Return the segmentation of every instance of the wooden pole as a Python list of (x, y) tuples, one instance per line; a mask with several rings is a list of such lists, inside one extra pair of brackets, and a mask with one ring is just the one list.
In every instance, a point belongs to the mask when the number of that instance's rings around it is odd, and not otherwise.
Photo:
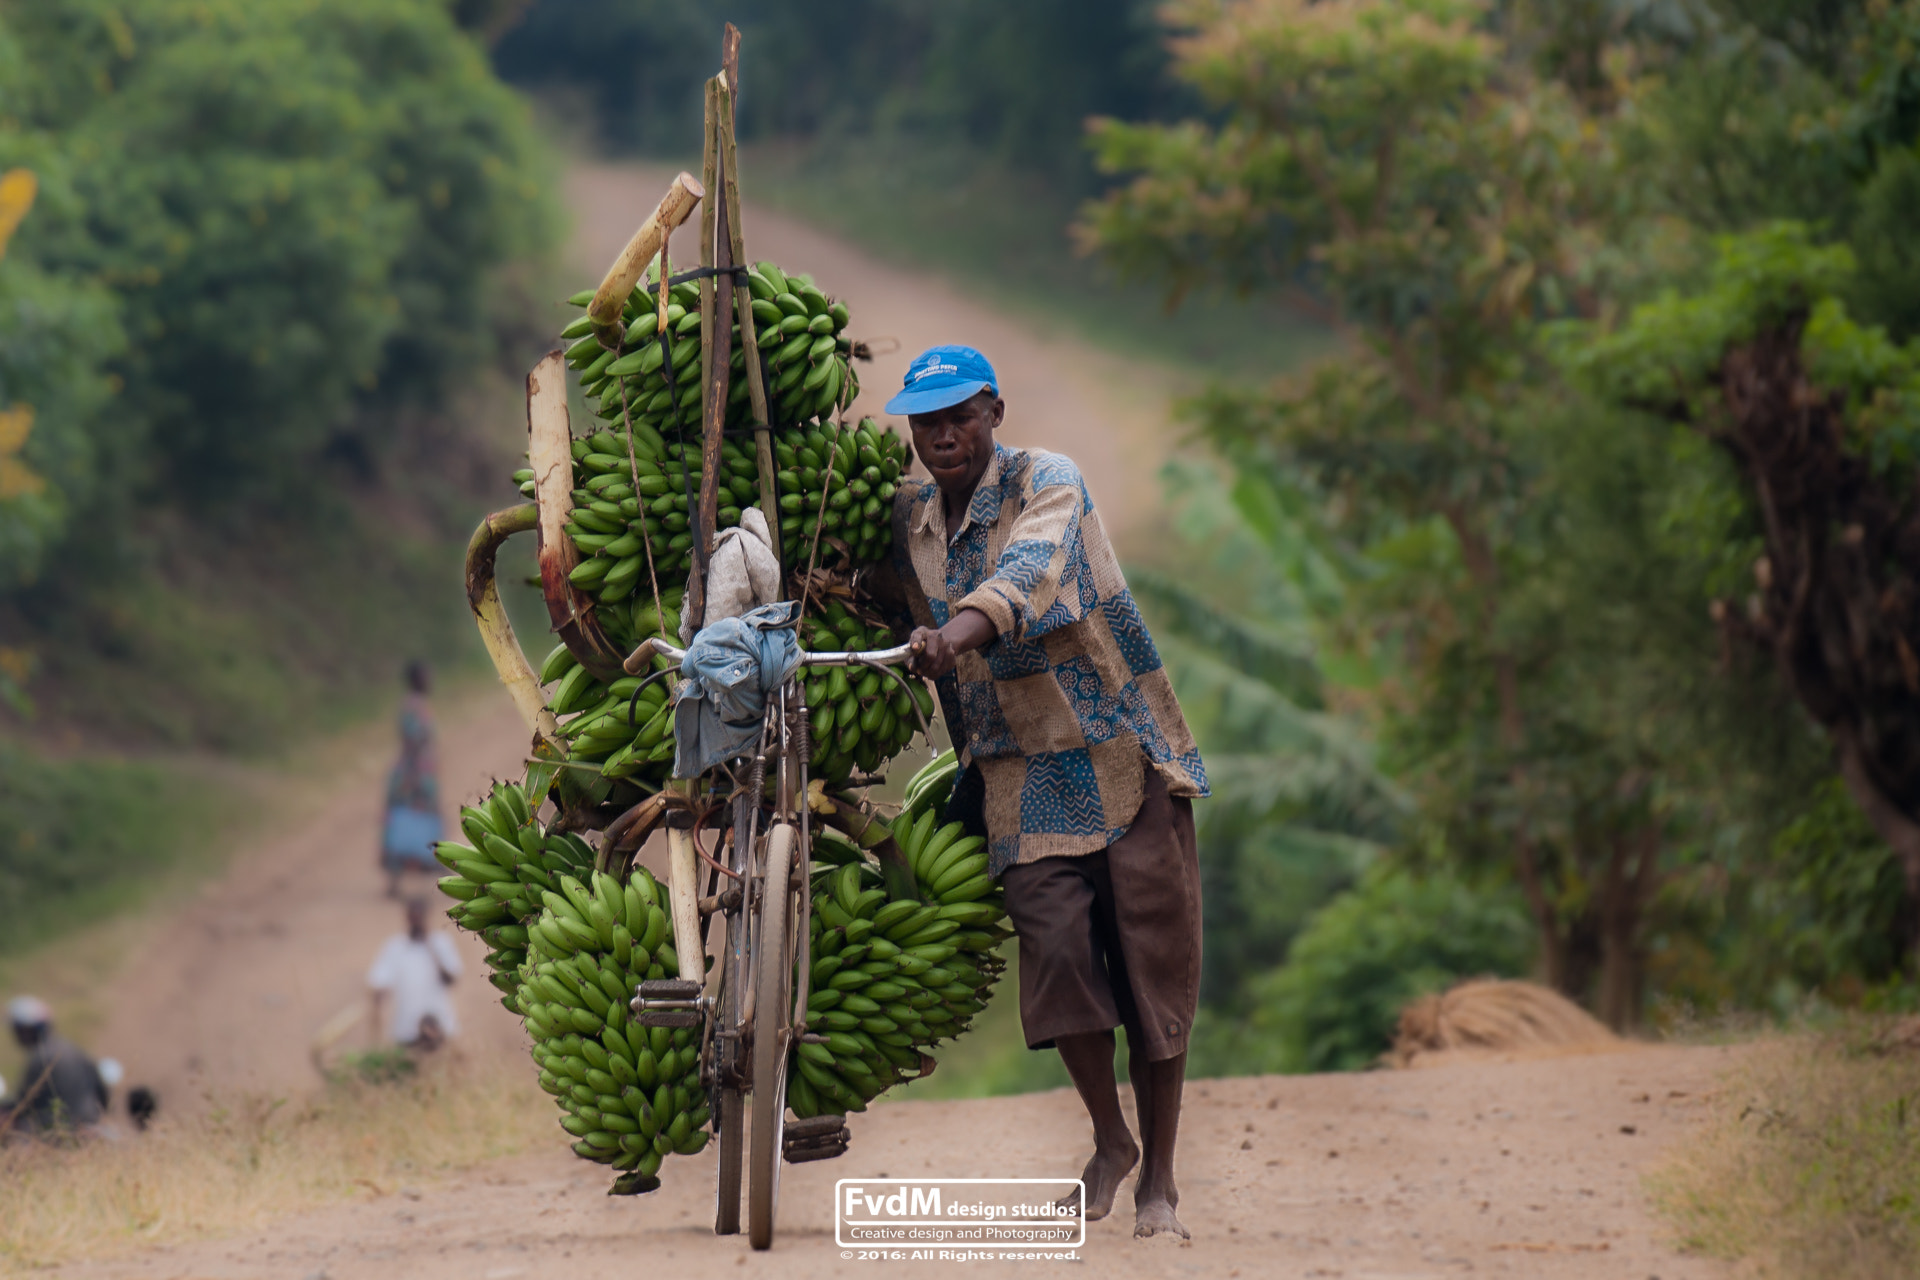
[[(730, 388), (735, 286), (731, 274), (720, 274), (705, 282), (711, 286), (710, 327), (703, 331), (703, 347), (708, 373), (703, 395), (703, 466), (700, 502), (702, 537), (707, 540), (710, 555), (712, 539), (716, 536), (719, 486), (724, 467), (721, 454)], [(722, 271), (733, 265), (727, 208), (713, 201), (715, 233), (712, 251), (713, 265)], [(724, 182), (724, 156), (720, 144), (722, 121), (730, 114), (731, 95), (723, 76), (714, 78), (716, 177)]]
[[(775, 557), (785, 570), (776, 479), (777, 471), (770, 435), (770, 412), (759, 354), (756, 321), (752, 311), (751, 290), (736, 290), (738, 317), (755, 432), (756, 463), (761, 493), (760, 505), (768, 525)], [(724, 98), (720, 122), (722, 193), (719, 214), (726, 224), (732, 262), (743, 264), (747, 262), (742, 226), (735, 127), (735, 97), (730, 94)], [(728, 25), (734, 55), (737, 60), (738, 31)]]
[[(706, 450), (704, 429), (701, 454), (703, 460), (701, 490), (688, 514), (693, 538), (690, 573), (683, 614), (695, 634), (705, 623), (705, 581), (711, 549), (711, 521), (704, 499), (710, 483), (718, 483), (714, 468), (705, 464)], [(700, 336), (700, 381), (703, 388), (710, 383), (714, 321), (714, 281), (710, 276), (699, 280)], [(710, 190), (717, 179), (718, 149), (716, 139), (717, 109), (714, 79), (709, 79), (705, 88), (705, 136), (703, 180)], [(715, 206), (710, 200), (702, 205), (699, 244), (701, 268), (712, 268)]]
[(702, 201), (708, 188), (685, 172), (679, 173), (653, 213), (642, 223), (610, 267), (588, 310), (592, 330), (603, 348), (618, 350), (624, 337), (623, 308), (634, 287), (673, 230), (686, 220), (696, 204)]

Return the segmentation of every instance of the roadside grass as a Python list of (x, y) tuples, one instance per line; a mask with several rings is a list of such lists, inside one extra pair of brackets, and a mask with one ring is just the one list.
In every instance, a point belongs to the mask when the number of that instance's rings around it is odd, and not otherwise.
[(50, 1267), (167, 1242), (232, 1235), (284, 1215), (355, 1197), (381, 1197), (423, 1187), (490, 1159), (517, 1154), (555, 1140), (552, 1108), (520, 1062), (445, 1059), (389, 1084), (341, 1083), (307, 1099), (237, 1094), (195, 1115), (162, 1118), (149, 1133), (64, 1148), (20, 1140), (0, 1147), (0, 1270)]
[(1903, 1280), (1913, 1276), (1920, 1253), (1920, 1024), (1909, 1019), (1904, 1044), (1890, 1022), (1862, 1018), (1828, 1030), (1761, 1043), (1724, 1082), (1705, 1126), (1648, 1180), (1656, 1204), (1675, 1225), (1683, 1248), (1740, 1263), (1752, 1274), (1795, 1280), (1845, 1276), (1852, 1280)]

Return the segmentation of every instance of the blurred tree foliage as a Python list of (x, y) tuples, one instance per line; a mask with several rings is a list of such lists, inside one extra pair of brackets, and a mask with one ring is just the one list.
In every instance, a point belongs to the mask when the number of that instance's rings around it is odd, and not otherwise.
[(608, 142), (681, 154), (699, 134), (699, 84), (718, 64), (718, 34), (727, 20), (742, 28), (743, 90), (738, 121), (743, 138), (849, 136), (924, 148), (966, 149), (1079, 186), (1091, 177), (1080, 134), (1088, 114), (1158, 115), (1180, 92), (1164, 73), (1166, 59), (1151, 0), (1037, 0), (1021, 5), (975, 0), (929, 5), (911, 0), (863, 0), (826, 6), (749, 0), (726, 6), (707, 0), (536, 0), (496, 48), (496, 65), (510, 82), (584, 97)]
[[(478, 440), (439, 426), (451, 395), (519, 338), (507, 308), (524, 309), (524, 264), (543, 255), (557, 226), (526, 110), (440, 0), (113, 0), (0, 0), (0, 171), (30, 171), (39, 188), (0, 265), (0, 447), (30, 480), (0, 488), (0, 678), (16, 713), (31, 705), (22, 686), (35, 671), (73, 697), (47, 704), (138, 732), (147, 711), (201, 726), (228, 718), (258, 733), (261, 717), (235, 712), (262, 692), (326, 682), (361, 659), (352, 635), (322, 673), (295, 672), (270, 637), (317, 630), (299, 597), (327, 581), (343, 555), (386, 609), (385, 586), (414, 572), (394, 530), (361, 535), (355, 503), (412, 454), (437, 450), (439, 469), (415, 484), (416, 511), (431, 521), (428, 493), (467, 483), (447, 465), (484, 450)], [(270, 649), (239, 663), (192, 651), (194, 639), (246, 633)], [(254, 693), (216, 696), (197, 677), (245, 670), (261, 676)], [(135, 600), (173, 592), (176, 628), (135, 621)], [(116, 704), (113, 663), (147, 693)], [(460, 14), (480, 27), (500, 19), (499, 5)], [(202, 697), (207, 711), (178, 718), (173, 702)], [(155, 635), (171, 630), (182, 648), (156, 651)], [(228, 577), (262, 575), (251, 589)]]
[(1250, 980), (1282, 961), (1313, 910), (1352, 884), (1397, 836), (1408, 814), (1408, 799), (1377, 769), (1372, 750), (1351, 720), (1329, 707), (1314, 618), (1337, 603), (1345, 581), (1309, 522), (1286, 506), (1287, 490), (1246, 469), (1226, 485), (1210, 467), (1176, 462), (1166, 476), (1176, 511), (1179, 572), (1142, 564), (1128, 566), (1129, 583), (1150, 618), (1158, 646), (1206, 760), (1213, 797), (1195, 810), (1201, 846), (1205, 927), (1203, 999), (1221, 1009), (1244, 1007)]
[[(1914, 936), (1913, 903), (1867, 910), (1862, 899), (1900, 881), (1884, 843), (1817, 834), (1834, 817), (1832, 779), (1848, 752), (1828, 713), (1786, 663), (1747, 662), (1728, 617), (1751, 614), (1742, 584), (1781, 560), (1751, 450), (1725, 446), (1731, 389), (1720, 364), (1797, 304), (1810, 351), (1801, 385), (1833, 415), (1843, 462), (1807, 484), (1860, 488), (1858, 457), (1888, 478), (1866, 534), (1869, 564), (1906, 555), (1908, 309), (1920, 85), (1911, 71), (1920, 6), (1907, 4), (1491, 3), (1466, 0), (1194, 0), (1169, 9), (1176, 74), (1203, 96), (1208, 114), (1167, 124), (1096, 122), (1092, 139), (1102, 168), (1125, 183), (1086, 208), (1082, 240), (1134, 277), (1161, 281), (1175, 302), (1193, 288), (1306, 291), (1333, 307), (1349, 346), (1339, 359), (1269, 389), (1219, 388), (1191, 402), (1188, 414), (1236, 473), (1272, 477), (1348, 555), (1348, 590), (1321, 633), (1387, 677), (1355, 691), (1381, 737), (1383, 766), (1419, 803), (1396, 845), (1401, 865), (1515, 885), (1535, 924), (1539, 972), (1619, 1027), (1637, 1020), (1645, 995), (1763, 1003), (1783, 981), (1839, 991), (1896, 976)], [(1883, 776), (1910, 761), (1912, 665), (1883, 628), (1872, 679), (1846, 684)], [(1871, 270), (1823, 272), (1811, 236), (1790, 229), (1712, 253), (1706, 233), (1766, 225), (1785, 214), (1812, 220)], [(1635, 302), (1696, 281), (1709, 290), (1701, 301), (1659, 303), (1607, 338)], [(1863, 789), (1847, 779), (1881, 837), (1905, 833), (1874, 806), (1913, 784)], [(1906, 572), (1896, 567), (1851, 578), (1853, 616)], [(1829, 872), (1831, 892), (1786, 893)]]
[[(151, 876), (212, 831), (232, 790), (193, 776), (178, 755), (130, 764), (121, 755), (158, 743), (257, 753), (297, 731), (336, 724), (392, 681), (402, 656), (453, 657), (473, 635), (449, 564), (478, 502), (470, 475), (496, 448), (465, 421), (462, 391), (523, 337), (511, 318), (557, 228), (526, 107), (493, 76), (480, 43), (516, 6), (503, 0), (0, 0), (0, 808), (0, 922), (16, 942), (58, 918), (61, 901)], [(407, 476), (404, 493), (381, 492), (395, 474)]]
[(118, 299), (128, 343), (113, 368), (124, 384), (112, 424), (116, 449), (146, 443), (157, 483), (202, 502), (285, 484), (328, 450), (354, 458), (376, 446), (364, 408), (429, 399), (463, 366), (493, 354), (484, 296), (496, 268), (543, 245), (546, 209), (532, 167), (533, 141), (520, 108), (438, 2), (346, 0), (337, 3), (51, 0), (2, 10), (29, 72), (12, 97), (15, 126), (55, 140), (67, 161), (72, 203), (23, 227), (19, 245), (47, 269), (98, 281)]
[(1370, 1066), (1389, 1048), (1400, 1010), (1410, 1001), (1475, 976), (1520, 976), (1528, 965), (1534, 944), (1525, 907), (1510, 885), (1473, 883), (1446, 872), (1418, 877), (1384, 864), (1316, 911), (1289, 950), (1286, 964), (1253, 978), (1241, 1010), (1209, 1009), (1196, 1026), (1193, 1069), (1200, 1074), (1358, 1070)]

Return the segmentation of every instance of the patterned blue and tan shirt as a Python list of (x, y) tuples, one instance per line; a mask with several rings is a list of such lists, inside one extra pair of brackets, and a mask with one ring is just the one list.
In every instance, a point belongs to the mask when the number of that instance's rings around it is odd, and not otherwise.
[(1044, 857), (1085, 854), (1104, 848), (1126, 833), (1142, 804), (1146, 764), (1160, 771), (1173, 797), (1207, 796), (1205, 766), (1076, 465), (1062, 454), (998, 446), (958, 529), (948, 534), (938, 488), (928, 481), (906, 481), (894, 501), (908, 537), (894, 551), (903, 582), (918, 582), (936, 626), (969, 607), (990, 617), (1000, 634), (981, 650), (961, 656), (955, 672), (937, 682), (945, 720), (963, 759), (981, 768), (992, 874)]

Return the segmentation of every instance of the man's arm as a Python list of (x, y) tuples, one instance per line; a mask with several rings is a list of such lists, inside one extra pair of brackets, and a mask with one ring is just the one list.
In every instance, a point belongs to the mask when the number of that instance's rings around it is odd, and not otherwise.
[[(955, 603), (957, 611), (975, 608), (986, 615), (997, 633), (1021, 643), (1078, 620), (1079, 586), (1072, 575), (1085, 569), (1080, 547), (1082, 513), (1088, 501), (1078, 472), (1070, 460), (1059, 455), (1049, 455), (1036, 461), (1031, 493), (1009, 527), (1007, 541), (988, 577), (973, 591)], [(1054, 609), (1063, 597), (1072, 603), (1066, 610)]]
[(961, 610), (941, 628), (915, 628), (908, 642), (917, 650), (909, 661), (909, 669), (915, 674), (937, 679), (953, 672), (959, 655), (981, 648), (997, 637), (998, 630), (991, 618), (979, 609), (969, 608)]

